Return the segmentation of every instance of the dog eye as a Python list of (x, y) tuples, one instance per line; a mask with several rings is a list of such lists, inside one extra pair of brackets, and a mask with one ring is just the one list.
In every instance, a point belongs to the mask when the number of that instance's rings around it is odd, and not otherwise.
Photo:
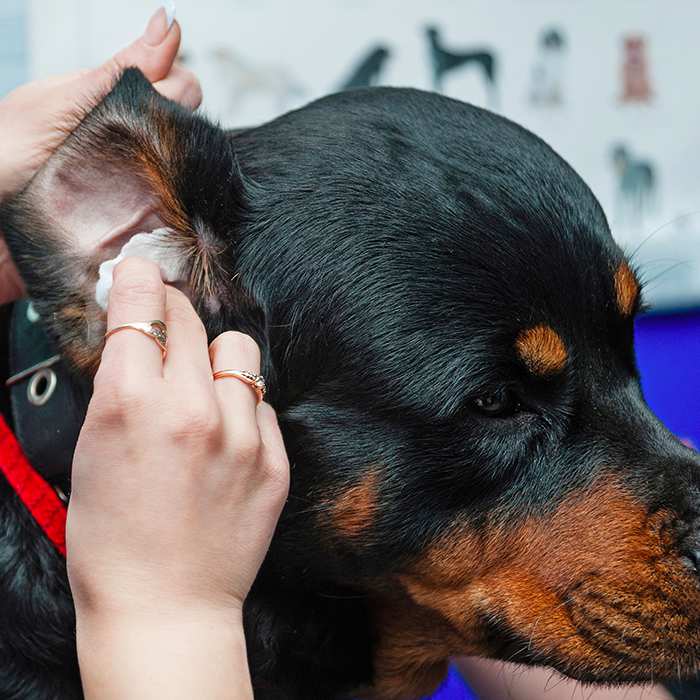
[(520, 407), (519, 403), (513, 392), (505, 388), (499, 388), (497, 391), (478, 397), (473, 402), (474, 408), (486, 416), (495, 417), (504, 417), (516, 413)]

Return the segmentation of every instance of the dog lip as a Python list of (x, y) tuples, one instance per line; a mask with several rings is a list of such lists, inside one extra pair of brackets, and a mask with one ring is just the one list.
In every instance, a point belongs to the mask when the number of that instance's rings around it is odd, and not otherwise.
[(527, 665), (532, 665), (537, 663), (535, 656), (526, 641), (521, 640), (509, 639), (502, 644), (495, 653), (494, 657), (506, 662)]

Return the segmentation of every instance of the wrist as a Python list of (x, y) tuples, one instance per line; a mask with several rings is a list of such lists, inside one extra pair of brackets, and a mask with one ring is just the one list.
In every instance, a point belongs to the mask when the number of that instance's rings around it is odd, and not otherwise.
[[(108, 700), (125, 697), (139, 699), (168, 697), (174, 699), (195, 697), (230, 698), (237, 700), (252, 698), (248, 670), (242, 611), (166, 606), (152, 610), (118, 614), (104, 611), (76, 612), (76, 635), (78, 656), (86, 699), (97, 698)], [(210, 688), (210, 694), (198, 695), (203, 688)]]
[(202, 586), (173, 585), (162, 576), (148, 576), (148, 572), (121, 570), (119, 575), (111, 569), (98, 575), (93, 571), (91, 575), (83, 575), (85, 566), (77, 568), (68, 551), (68, 575), (77, 619), (93, 625), (112, 624), (118, 621), (144, 621), (163, 618), (186, 621), (224, 619), (240, 623), (243, 613), (243, 601), (239, 596), (221, 591), (202, 590)]
[(156, 605), (130, 606), (118, 605), (84, 606), (76, 605), (76, 628), (87, 636), (93, 636), (128, 633), (133, 630), (156, 634), (167, 629), (208, 629), (215, 633), (221, 632), (238, 634), (243, 632), (243, 619), (242, 608), (237, 606), (225, 607), (217, 607), (206, 605), (188, 605), (178, 601)]

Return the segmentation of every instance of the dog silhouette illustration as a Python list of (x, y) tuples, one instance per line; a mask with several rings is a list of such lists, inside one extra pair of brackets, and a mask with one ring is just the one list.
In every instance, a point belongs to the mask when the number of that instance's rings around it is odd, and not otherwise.
[(566, 46), (565, 37), (561, 31), (553, 28), (541, 32), (538, 44), (537, 56), (533, 70), (530, 100), (533, 105), (554, 106), (563, 103), (563, 74)]
[(444, 77), (454, 70), (472, 65), (478, 67), (482, 73), (485, 80), (489, 103), (492, 107), (496, 106), (498, 101), (497, 84), (497, 60), (495, 54), (492, 50), (484, 48), (459, 51), (448, 49), (443, 44), (439, 29), (434, 26), (430, 26), (425, 29), (428, 38), (432, 73), (433, 89), (438, 92), (443, 92)]
[(639, 36), (627, 36), (623, 42), (623, 48), (624, 54), (622, 72), (622, 92), (620, 98), (622, 102), (649, 102), (653, 96), (649, 71), (648, 53), (646, 40)]
[(340, 89), (344, 90), (368, 87), (377, 85), (380, 81), (380, 77), (391, 54), (390, 50), (386, 46), (378, 45), (368, 52), (357, 65), (349, 76), (341, 85)]
[(636, 158), (624, 144), (618, 144), (612, 148), (612, 161), (617, 177), (617, 189), (615, 211), (618, 224), (637, 225), (641, 224), (646, 216), (655, 208), (657, 192), (657, 176), (656, 169), (651, 161)]
[(226, 87), (228, 95), (228, 108), (230, 113), (235, 113), (246, 99), (255, 94), (261, 94), (272, 99), (278, 111), (285, 111), (294, 100), (304, 96), (306, 90), (290, 73), (285, 67), (277, 65), (267, 65), (259, 66), (247, 60), (228, 47), (218, 47), (211, 51), (210, 56), (216, 66), (221, 80)]

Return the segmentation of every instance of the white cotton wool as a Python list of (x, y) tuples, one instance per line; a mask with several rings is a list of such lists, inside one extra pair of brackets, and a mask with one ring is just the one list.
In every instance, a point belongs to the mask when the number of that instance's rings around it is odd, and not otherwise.
[(115, 266), (125, 258), (134, 256), (148, 259), (158, 264), (160, 268), (163, 281), (169, 283), (181, 282), (185, 279), (181, 248), (172, 242), (172, 230), (167, 228), (161, 228), (148, 232), (137, 233), (123, 246), (119, 255), (100, 264), (99, 269), (99, 275), (95, 291), (95, 297), (98, 304), (102, 309), (106, 310), (110, 290), (113, 283), (113, 273)]

